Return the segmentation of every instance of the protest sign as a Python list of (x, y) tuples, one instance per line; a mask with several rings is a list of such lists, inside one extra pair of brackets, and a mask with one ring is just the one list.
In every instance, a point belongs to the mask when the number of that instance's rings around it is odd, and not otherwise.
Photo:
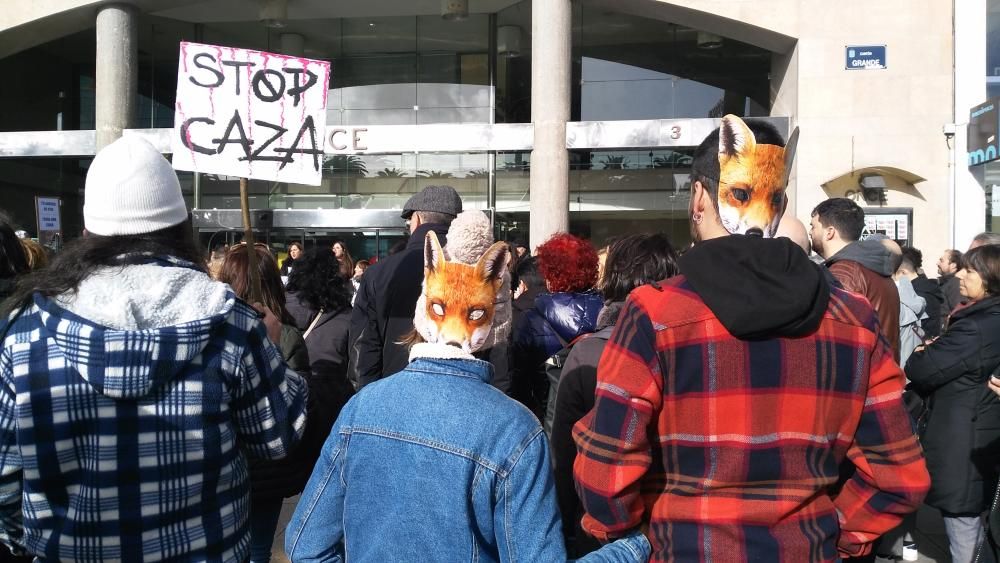
[(173, 165), (175, 169), (282, 182), (320, 185), (326, 118), (325, 112), (331, 67), (328, 62), (243, 49), (181, 42), (179, 59), (174, 131), (172, 138)]

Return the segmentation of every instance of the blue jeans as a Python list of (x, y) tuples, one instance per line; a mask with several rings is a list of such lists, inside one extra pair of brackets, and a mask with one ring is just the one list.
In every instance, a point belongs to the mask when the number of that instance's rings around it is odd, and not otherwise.
[(250, 528), (251, 532), (250, 551), (250, 563), (266, 563), (270, 562), (272, 545), (283, 503), (281, 499), (274, 500), (270, 499), (266, 500), (252, 499), (250, 515)]

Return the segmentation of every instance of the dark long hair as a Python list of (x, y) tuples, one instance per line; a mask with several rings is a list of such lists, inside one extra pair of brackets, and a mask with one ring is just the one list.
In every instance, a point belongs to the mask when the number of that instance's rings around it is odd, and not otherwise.
[(195, 243), (191, 223), (189, 219), (181, 224), (145, 234), (117, 236), (88, 235), (70, 242), (54, 258), (47, 267), (30, 273), (20, 279), (11, 297), (0, 306), (0, 315), (5, 317), (13, 310), (27, 304), (35, 292), (50, 297), (77, 290), (81, 282), (103, 267), (128, 265), (129, 261), (120, 259), (122, 255), (149, 254), (160, 256), (170, 256), (192, 262), (200, 271), (205, 271), (204, 258)]
[(287, 287), (287, 291), (296, 293), (297, 297), (311, 309), (318, 311), (322, 309), (327, 312), (333, 312), (350, 307), (350, 292), (347, 279), (340, 275), (340, 263), (330, 250), (325, 248), (314, 248), (306, 253), (296, 261), (296, 267), (292, 270)]
[[(285, 295), (276, 260), (266, 245), (258, 242), (255, 246), (257, 259), (257, 269), (259, 274), (263, 304), (279, 318), (283, 324), (295, 326), (295, 321), (287, 311)], [(250, 293), (248, 254), (246, 244), (241, 243), (230, 248), (227, 252), (217, 277), (218, 280), (231, 286), (233, 290), (239, 298), (249, 301)]]
[(0, 279), (13, 278), (29, 271), (29, 267), (24, 250), (10, 222), (5, 215), (0, 214)]
[(606, 302), (624, 301), (632, 290), (640, 286), (674, 276), (678, 273), (677, 255), (668, 238), (662, 234), (634, 234), (619, 239), (610, 246), (605, 264), (603, 277), (599, 282), (598, 286)]

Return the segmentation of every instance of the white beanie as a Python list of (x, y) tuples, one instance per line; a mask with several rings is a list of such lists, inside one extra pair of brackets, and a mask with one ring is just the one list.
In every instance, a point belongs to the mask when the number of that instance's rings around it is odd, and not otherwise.
[(177, 225), (186, 220), (188, 213), (177, 176), (170, 164), (149, 142), (138, 136), (130, 135), (122, 137), (98, 152), (87, 173), (85, 185), (84, 221), (86, 230), (95, 235), (110, 236), (142, 234), (160, 230)]

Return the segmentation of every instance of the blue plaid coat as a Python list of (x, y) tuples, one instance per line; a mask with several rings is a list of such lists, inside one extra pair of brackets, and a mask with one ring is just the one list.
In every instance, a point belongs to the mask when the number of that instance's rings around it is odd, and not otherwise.
[(0, 540), (18, 551), (28, 551), (44, 560), (81, 561), (157, 561), (161, 560), (242, 561), (248, 557), (249, 480), (244, 452), (263, 458), (281, 458), (300, 437), (305, 425), (306, 386), (299, 376), (288, 370), (253, 309), (228, 292), (225, 310), (203, 319), (163, 328), (131, 331), (110, 329), (93, 323), (36, 294), (32, 304), (0, 325), (0, 335), (6, 331), (0, 350)]

